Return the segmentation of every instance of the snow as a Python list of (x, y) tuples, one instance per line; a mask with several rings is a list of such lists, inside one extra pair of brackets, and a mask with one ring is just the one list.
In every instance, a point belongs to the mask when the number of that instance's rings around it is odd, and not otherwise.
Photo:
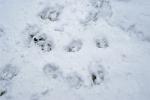
[(148, 0), (0, 0), (0, 100), (76, 100), (150, 100), (150, 86), (149, 88), (150, 80), (150, 61), (149, 63), (150, 55), (150, 17), (150, 1)]

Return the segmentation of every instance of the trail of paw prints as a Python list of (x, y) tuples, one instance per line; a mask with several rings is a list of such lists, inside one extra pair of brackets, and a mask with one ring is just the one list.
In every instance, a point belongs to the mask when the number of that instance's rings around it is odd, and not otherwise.
[(65, 74), (60, 68), (58, 65), (50, 63), (49, 63), (45, 65), (44, 64), (43, 70), (44, 74), (49, 78), (47, 79), (54, 80), (63, 80), (60, 82), (65, 82), (68, 86), (74, 88), (78, 88), (82, 85), (83, 81), (80, 75), (76, 73), (72, 73), (65, 75)]
[[(44, 74), (51, 80), (63, 80), (60, 82), (63, 82), (67, 84), (67, 86), (71, 87), (72, 88), (78, 89), (82, 87), (86, 87), (87, 85), (85, 83), (86, 80), (84, 79), (82, 75), (81, 76), (78, 72), (74, 72), (74, 71), (67, 74), (61, 70), (59, 66), (55, 64), (49, 64), (51, 63), (44, 65), (43, 70)], [(90, 83), (88, 83), (90, 87), (94, 85), (101, 85), (101, 82), (102, 84), (105, 80), (105, 69), (101, 64), (95, 63), (94, 64), (90, 64), (88, 67), (87, 71), (89, 74), (87, 76), (88, 82)]]
[(41, 19), (44, 20), (48, 20), (52, 22), (57, 21), (58, 21), (63, 9), (63, 6), (57, 5), (53, 6), (55, 7), (46, 6), (48, 7), (43, 8), (41, 12), (38, 14)]
[(54, 49), (54, 43), (52, 39), (48, 38), (46, 34), (41, 32), (41, 31), (38, 26), (34, 25), (32, 25), (34, 26), (31, 25), (27, 26), (27, 27), (25, 31), (26, 32), (28, 36), (27, 35), (28, 38), (27, 39), (29, 47), (33, 46), (32, 45), (32, 44), (39, 47), (42, 51), (50, 52), (51, 51)]
[(10, 91), (8, 91), (9, 89), (9, 85), (10, 87), (11, 83), (16, 76), (18, 75), (19, 71), (17, 67), (13, 65), (9, 64), (6, 65), (0, 69), (0, 97), (5, 96), (3, 95), (8, 94), (6, 93)]
[[(27, 36), (25, 37), (27, 37), (26, 41), (28, 41), (27, 43), (28, 47), (37, 46), (43, 51), (49, 52), (53, 50), (55, 46), (54, 41), (47, 36), (46, 33), (42, 33), (39, 27), (35, 25), (28, 25), (25, 29), (25, 31), (24, 31)], [(77, 52), (81, 50), (83, 45), (83, 43), (81, 39), (74, 39), (69, 42), (71, 43), (69, 43), (65, 46), (64, 47), (64, 51), (69, 52)]]
[(65, 75), (64, 73), (60, 68), (58, 65), (51, 63), (47, 63), (49, 64), (44, 65), (43, 70), (44, 74), (49, 78), (47, 79), (54, 80), (62, 80), (59, 82), (65, 82), (69, 87), (74, 88), (79, 88), (82, 84), (83, 80), (82, 80), (81, 76), (78, 76), (80, 75), (76, 73), (72, 73)]
[[(25, 33), (27, 36), (25, 37), (27, 37), (26, 41), (28, 41), (27, 43), (28, 47), (36, 46), (40, 48), (40, 50), (48, 52), (52, 51), (55, 47), (55, 45), (58, 45), (54, 43), (53, 39), (48, 37), (45, 32), (44, 34), (39, 27), (35, 25), (28, 25), (25, 29)], [(83, 49), (84, 44), (82, 39), (81, 39), (75, 38), (77, 39), (72, 39), (67, 45), (63, 46), (64, 48), (63, 50), (66, 52), (73, 53), (81, 51), (82, 47)], [(97, 37), (93, 39), (95, 40), (91, 42), (95, 42), (94, 43), (97, 48), (107, 48), (109, 47), (109, 43), (106, 37)]]

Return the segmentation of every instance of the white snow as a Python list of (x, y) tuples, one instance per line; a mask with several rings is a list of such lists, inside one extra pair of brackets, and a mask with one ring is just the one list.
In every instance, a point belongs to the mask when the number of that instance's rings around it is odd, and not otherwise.
[(149, 13), (150, 5), (150, 0), (0, 0), (0, 100), (150, 100), (150, 86), (149, 88), (150, 81), (150, 61), (149, 63), (150, 55), (150, 11)]

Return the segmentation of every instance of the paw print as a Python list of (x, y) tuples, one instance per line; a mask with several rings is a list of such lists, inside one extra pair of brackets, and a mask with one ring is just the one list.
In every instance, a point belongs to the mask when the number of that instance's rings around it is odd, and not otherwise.
[(81, 40), (79, 39), (77, 40), (73, 40), (68, 44), (69, 45), (65, 47), (65, 50), (68, 52), (77, 52), (81, 50), (83, 44)]
[(28, 44), (29, 42), (28, 46), (29, 45), (33, 44), (37, 46), (43, 51), (50, 52), (52, 49), (53, 51), (54, 46), (54, 42), (48, 38), (46, 34), (41, 32), (41, 31), (37, 26), (33, 25), (34, 26), (31, 25), (27, 27), (25, 32), (28, 34)]
[(43, 68), (43, 73), (44, 71), (45, 75), (53, 79), (56, 79), (62, 76), (62, 73), (57, 65), (53, 64), (46, 64)]
[(54, 49), (54, 43), (51, 41), (46, 41), (44, 44), (44, 46), (42, 46), (42, 50), (49, 52), (50, 51)]
[(34, 43), (41, 48), (42, 51), (47, 51), (48, 52), (52, 50), (53, 50), (54, 46), (54, 44), (52, 40), (51, 41), (47, 39), (47, 38), (46, 34), (40, 34), (42, 35), (35, 36), (33, 39)]
[(94, 64), (94, 65), (89, 67), (89, 70), (92, 83), (96, 85), (100, 85), (105, 79), (105, 71), (103, 66), (99, 64)]
[(103, 19), (110, 18), (111, 17), (113, 13), (112, 12), (111, 5), (109, 1), (110, 0), (89, 0), (92, 8), (93, 9), (88, 12), (88, 16), (86, 17), (85, 21), (82, 22), (86, 25), (88, 22), (92, 21), (96, 22), (100, 17), (105, 18)]
[(99, 39), (95, 39), (95, 43), (97, 48), (105, 48), (109, 47), (109, 46), (108, 42), (106, 38), (97, 38)]
[(7, 65), (3, 68), (0, 70), (0, 81), (3, 80), (12, 80), (16, 75), (17, 77), (18, 71), (17, 67), (13, 66), (10, 64)]
[(63, 8), (64, 7), (56, 5), (55, 7), (45, 7), (39, 14), (40, 18), (43, 20), (49, 19), (51, 21), (57, 21), (58, 20), (60, 15)]
[(82, 77), (81, 79), (81, 75), (80, 77), (77, 73), (72, 73), (68, 74), (65, 78), (65, 79), (67, 83), (67, 85), (68, 83), (70, 87), (76, 88), (80, 88), (82, 86), (83, 82)]

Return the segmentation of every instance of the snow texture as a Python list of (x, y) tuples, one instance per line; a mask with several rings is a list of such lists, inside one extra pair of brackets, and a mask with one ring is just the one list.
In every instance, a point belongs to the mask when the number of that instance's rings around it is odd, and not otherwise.
[(150, 61), (149, 63), (150, 55), (150, 11), (149, 13), (150, 5), (150, 0), (0, 0), (0, 100), (150, 100), (150, 86), (149, 88), (150, 80)]

